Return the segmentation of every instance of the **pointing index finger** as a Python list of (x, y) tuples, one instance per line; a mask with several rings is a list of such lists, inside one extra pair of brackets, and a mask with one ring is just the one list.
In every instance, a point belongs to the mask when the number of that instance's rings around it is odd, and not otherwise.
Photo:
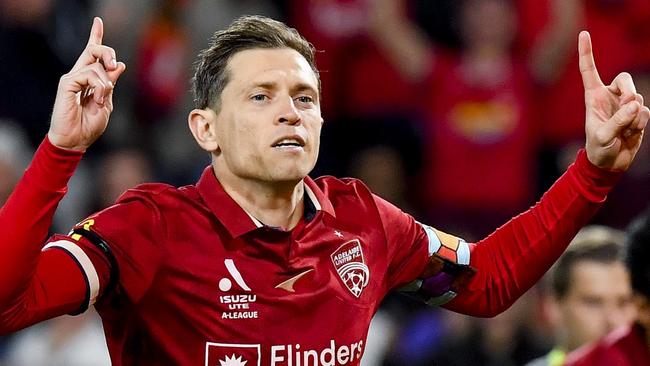
[(592, 50), (592, 45), (590, 35), (586, 30), (579, 33), (579, 45), (578, 49), (579, 55), (579, 65), (585, 90), (591, 89), (596, 87), (603, 86), (603, 84), (596, 68)]
[(102, 44), (103, 34), (103, 22), (101, 18), (96, 16), (93, 20), (93, 24), (91, 30), (88, 42), (88, 44), (95, 44), (100, 45)]

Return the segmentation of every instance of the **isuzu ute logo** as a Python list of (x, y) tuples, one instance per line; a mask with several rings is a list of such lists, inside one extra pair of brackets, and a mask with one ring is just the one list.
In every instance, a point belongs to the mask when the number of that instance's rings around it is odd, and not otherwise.
[(355, 297), (359, 298), (363, 290), (368, 284), (370, 275), (369, 270), (365, 262), (362, 250), (361, 245), (358, 239), (354, 239), (343, 244), (335, 251), (331, 254), (331, 258), (338, 274), (346, 286)]

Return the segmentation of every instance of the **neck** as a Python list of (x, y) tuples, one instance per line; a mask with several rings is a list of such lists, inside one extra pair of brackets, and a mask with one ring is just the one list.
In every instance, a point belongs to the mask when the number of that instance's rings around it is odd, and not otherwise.
[(237, 177), (231, 174), (224, 174), (213, 165), (215, 175), (228, 195), (249, 214), (266, 225), (278, 227), (284, 230), (291, 230), (297, 225), (304, 213), (304, 180), (285, 182), (268, 182), (259, 180)]

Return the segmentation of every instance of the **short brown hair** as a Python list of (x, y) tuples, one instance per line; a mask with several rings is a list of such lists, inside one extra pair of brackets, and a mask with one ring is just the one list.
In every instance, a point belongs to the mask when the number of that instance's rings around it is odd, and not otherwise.
[(623, 232), (604, 226), (593, 225), (584, 228), (575, 237), (568, 247), (566, 251), (559, 259), (549, 272), (547, 280), (549, 280), (552, 293), (557, 298), (561, 299), (567, 295), (571, 286), (573, 269), (578, 262), (588, 261), (602, 263), (606, 264), (616, 262), (624, 263), (623, 252), (623, 244), (625, 240), (625, 236)]
[(195, 107), (202, 109), (210, 107), (220, 110), (220, 97), (223, 90), (229, 81), (229, 74), (227, 68), (228, 62), (233, 55), (240, 51), (257, 48), (290, 48), (301, 54), (307, 61), (316, 75), (320, 91), (320, 80), (315, 61), (315, 48), (293, 28), (288, 27), (284, 23), (262, 16), (242, 16), (234, 21), (228, 28), (215, 32), (208, 47), (200, 52), (195, 67), (195, 72), (192, 83)]

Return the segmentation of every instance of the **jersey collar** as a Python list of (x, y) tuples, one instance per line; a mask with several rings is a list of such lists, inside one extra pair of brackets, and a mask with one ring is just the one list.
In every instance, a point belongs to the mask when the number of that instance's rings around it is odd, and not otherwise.
[[(237, 237), (263, 226), (261, 222), (252, 216), (243, 209), (229, 196), (215, 176), (212, 167), (208, 166), (204, 171), (196, 185), (200, 195), (217, 218), (225, 227), (233, 237)], [(325, 211), (334, 217), (334, 212), (332, 204), (322, 191), (310, 177), (305, 177), (305, 198), (309, 200), (305, 206), (305, 213), (307, 221), (319, 211)]]

